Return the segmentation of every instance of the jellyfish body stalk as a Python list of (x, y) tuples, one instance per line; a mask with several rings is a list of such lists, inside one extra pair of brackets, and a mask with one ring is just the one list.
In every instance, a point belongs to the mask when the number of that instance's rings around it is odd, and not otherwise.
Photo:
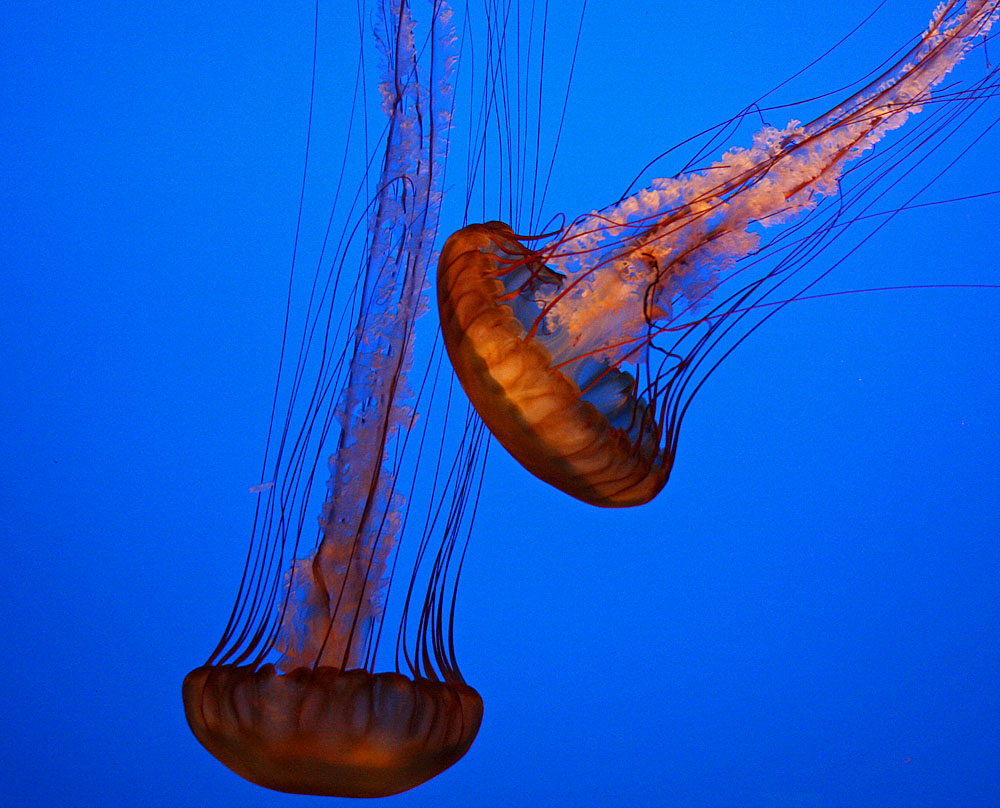
[[(694, 377), (706, 356), (742, 318), (788, 277), (781, 270), (756, 278), (748, 277), (749, 259), (761, 249), (763, 230), (800, 220), (838, 192), (849, 163), (869, 154), (878, 142), (928, 105), (957, 111), (991, 96), (995, 71), (973, 89), (937, 95), (933, 92), (976, 43), (985, 39), (997, 17), (999, 0), (945, 0), (934, 10), (929, 27), (906, 55), (876, 80), (807, 125), (794, 120), (782, 129), (764, 126), (748, 148), (733, 148), (704, 170), (661, 180), (608, 208), (578, 217), (547, 243), (537, 247), (500, 222), (469, 226), (453, 235), (442, 250), (438, 276), (438, 298), (446, 346), (465, 391), (493, 434), (527, 470), (572, 496), (597, 506), (620, 507), (646, 503), (662, 489), (672, 469), (681, 417), (706, 376)], [(820, 248), (824, 233), (805, 238), (803, 250)], [(726, 294), (738, 278), (745, 285)]]

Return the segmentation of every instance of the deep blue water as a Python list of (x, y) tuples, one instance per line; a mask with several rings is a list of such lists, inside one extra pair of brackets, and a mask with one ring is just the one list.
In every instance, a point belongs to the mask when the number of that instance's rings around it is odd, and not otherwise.
[[(1000, 291), (925, 289), (843, 297), (791, 305), (724, 363), (689, 409), (671, 482), (655, 502), (633, 511), (598, 511), (544, 486), (494, 447), (463, 579), (456, 643), (463, 672), (487, 702), (481, 735), (465, 759), (433, 782), (393, 800), (396, 805), (704, 806), (708, 808), (1000, 806), (1000, 430)], [(7, 738), (0, 760), (5, 806), (259, 806), (320, 804), (320, 800), (266, 792), (229, 773), (197, 744), (183, 720), (179, 682), (216, 644), (239, 579), (273, 383), (304, 143), (312, 21), (310, 4), (112, 4), (21, 4), (0, 12), (3, 170), (0, 216), (2, 414), (0, 532), (6, 553), (2, 635), (7, 657), (0, 710)], [(583, 211), (608, 202), (659, 151), (727, 117), (829, 48), (868, 12), (838, 3), (636, 3), (591, 3), (547, 210)], [(904, 284), (996, 283), (1000, 249), (997, 196), (904, 212), (839, 267), (829, 290)], [(793, 100), (832, 90), (874, 66), (927, 22), (930, 0), (891, 0), (875, 22), (778, 97)], [(319, 137), (336, 139), (349, 103), (357, 23), (352, 9), (320, 30), (329, 79), (317, 103)], [(928, 192), (928, 202), (1000, 190), (1000, 132), (986, 136)], [(1000, 113), (997, 102), (955, 142), (952, 155)], [(959, 79), (985, 71), (981, 55)], [(563, 44), (576, 32), (552, 28)]]

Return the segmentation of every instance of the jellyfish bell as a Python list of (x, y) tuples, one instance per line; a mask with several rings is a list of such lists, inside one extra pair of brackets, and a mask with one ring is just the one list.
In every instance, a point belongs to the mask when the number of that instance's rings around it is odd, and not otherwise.
[[(483, 715), (483, 701), (458, 670), (452, 633), (459, 578), (471, 511), (465, 507), (482, 469), (482, 430), (455, 429), (434, 414), (440, 394), (432, 353), (415, 356), (416, 321), (424, 310), (440, 206), (441, 172), (450, 126), (454, 33), (446, 5), (433, 2), (428, 44), (418, 41), (407, 0), (377, 6), (372, 17), (382, 63), (380, 87), (385, 118), (378, 172), (365, 176), (349, 210), (331, 213), (346, 219), (337, 257), (327, 262), (321, 251), (312, 280), (305, 278), (301, 300), (290, 291), (287, 311), (305, 309), (298, 355), (283, 353), (274, 402), (287, 395), (286, 407), (275, 406), (261, 479), (270, 481), (251, 488), (259, 498), (251, 543), (232, 615), (212, 656), (185, 677), (182, 690), (186, 718), (197, 740), (224, 765), (253, 783), (280, 791), (327, 796), (378, 797), (403, 792), (441, 773), (464, 755), (476, 737)], [(345, 164), (367, 167), (374, 159), (365, 141), (347, 139)], [(439, 446), (438, 463), (421, 461), (421, 443)], [(330, 474), (323, 493), (318, 468), (328, 458)], [(395, 657), (389, 670), (384, 657), (395, 632)], [(450, 453), (461, 472), (441, 474)], [(314, 548), (304, 543), (317, 516)], [(416, 390), (408, 380), (414, 369), (423, 380)]]
[(528, 471), (578, 499), (596, 505), (621, 507), (641, 504), (653, 498), (665, 484), (670, 469), (669, 460), (661, 453), (659, 429), (648, 403), (635, 395), (634, 381), (627, 373), (595, 363), (581, 363), (583, 372), (590, 368), (593, 378), (585, 380), (560, 371), (542, 335), (527, 336), (537, 313), (533, 299), (542, 287), (561, 288), (563, 278), (531, 258), (508, 225), (498, 221), (466, 227), (451, 236), (443, 247), (439, 263), (438, 298), (443, 337), (452, 363), (466, 393), (492, 434)]
[(410, 678), (395, 672), (372, 673), (363, 669), (341, 671), (331, 667), (301, 668), (279, 675), (273, 665), (255, 666), (201, 666), (184, 677), (183, 694), (189, 727), (206, 749), (233, 771), (255, 784), (283, 792), (342, 797), (382, 797), (406, 791), (436, 776), (459, 760), (470, 748), (482, 720), (483, 702), (469, 685)]
[[(927, 106), (936, 131), (955, 131), (969, 110), (996, 93), (996, 69), (968, 89), (934, 92), (959, 61), (988, 34), (998, 15), (998, 0), (948, 0), (935, 8), (930, 25), (906, 55), (843, 102), (806, 125), (794, 120), (781, 130), (765, 125), (748, 148), (733, 148), (706, 169), (661, 180), (610, 207), (576, 218), (549, 240), (519, 237), (503, 222), (470, 225), (452, 235), (443, 248), (438, 266), (438, 299), (444, 343), (464, 390), (491, 432), (528, 471), (575, 498), (601, 507), (630, 506), (648, 502), (664, 487), (673, 464), (681, 420), (694, 393), (723, 358), (778, 307), (802, 296), (817, 280), (784, 297), (774, 294), (831, 240), (831, 230), (845, 227), (837, 212), (817, 218), (824, 202), (840, 197), (847, 211), (902, 161), (900, 155), (872, 155), (873, 146)], [(780, 224), (795, 224), (794, 240), (763, 245), (763, 232)], [(852, 160), (863, 163), (868, 173), (847, 186)], [(770, 255), (777, 256), (770, 267), (762, 262)], [(712, 350), (722, 355), (706, 362)]]

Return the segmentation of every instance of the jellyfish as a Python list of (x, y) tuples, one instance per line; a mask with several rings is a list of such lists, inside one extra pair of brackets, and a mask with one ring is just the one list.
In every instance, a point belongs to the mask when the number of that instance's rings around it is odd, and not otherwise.
[[(446, 444), (439, 425), (424, 423), (435, 435), (420, 437), (419, 414), (433, 408), (434, 375), (425, 369), (419, 391), (411, 387), (416, 321), (426, 308), (427, 279), (440, 208), (441, 168), (448, 144), (455, 34), (446, 5), (434, 2), (428, 48), (422, 46), (406, 0), (399, 0), (392, 9), (375, 8), (375, 36), (382, 60), (383, 151), (377, 183), (358, 189), (336, 256), (324, 279), (322, 251), (306, 302), (307, 317), (290, 381), (288, 410), (275, 409), (261, 483), (251, 488), (260, 497), (253, 536), (235, 606), (222, 638), (207, 662), (189, 673), (182, 684), (185, 713), (194, 735), (220, 762), (253, 783), (283, 792), (372, 798), (408, 790), (447, 769), (467, 752), (484, 715), (482, 699), (461, 677), (451, 632), (468, 514), (464, 511), (482, 444), (474, 430), (462, 433), (454, 452), (463, 467), (443, 474), (446, 458), (430, 464), (430, 489), (418, 487), (420, 443)], [(301, 554), (319, 461), (334, 447), (314, 548)], [(391, 643), (390, 594), (401, 587), (394, 669), (378, 672), (380, 645)], [(419, 535), (403, 561), (403, 528)], [(350, 254), (360, 254), (356, 284), (346, 269)], [(298, 417), (304, 425), (297, 435), (290, 425)], [(411, 500), (424, 498), (423, 515)], [(310, 372), (319, 378), (310, 391)], [(286, 321), (286, 341), (294, 339)]]
[[(442, 249), (438, 274), (438, 300), (444, 344), (465, 392), (494, 436), (526, 470), (569, 495), (596, 506), (625, 507), (647, 503), (664, 487), (674, 463), (681, 421), (692, 398), (712, 370), (746, 335), (783, 305), (801, 297), (818, 279), (791, 293), (787, 282), (830, 241), (837, 239), (860, 200), (903, 161), (906, 139), (877, 154), (875, 145), (924, 109), (939, 133), (958, 128), (967, 113), (996, 92), (996, 68), (967, 89), (936, 90), (959, 61), (988, 34), (998, 14), (998, 0), (947, 0), (935, 8), (929, 27), (902, 58), (837, 106), (810, 122), (760, 129), (749, 148), (733, 148), (706, 168), (652, 182), (651, 186), (540, 236), (520, 235), (502, 221), (470, 225), (453, 234)], [(765, 243), (766, 232), (781, 225), (792, 225), (788, 232)]]
[[(412, 348), (421, 338), (424, 278), (438, 222), (450, 103), (447, 11), (435, 3), (433, 31), (422, 39), (401, 1), (384, 21), (385, 5), (374, 12), (385, 64), (380, 86), (389, 123), (375, 138), (386, 150), (363, 143), (361, 165), (380, 164), (375, 187), (340, 185), (355, 214), (337, 239), (330, 274), (314, 278), (301, 337), (288, 329), (288, 344), (302, 346), (284, 366), (293, 404), (276, 409), (265, 468), (253, 492), (262, 497), (234, 611), (216, 650), (185, 682), (185, 707), (195, 736), (227, 766), (253, 782), (278, 790), (344, 796), (381, 796), (411, 788), (455, 763), (473, 743), (482, 717), (482, 699), (461, 677), (453, 642), (457, 587), (488, 441), (478, 420), (441, 392), (452, 380), (434, 374), (437, 352), (422, 362)], [(581, 342), (548, 363), (586, 405), (583, 416), (628, 443), (631, 488), (591, 473), (581, 475), (571, 448), (569, 462), (526, 431), (491, 380), (483, 380), (479, 349), (467, 343), (473, 328), (455, 327), (465, 303), (450, 293), (441, 303), (446, 344), (465, 390), (502, 443), (526, 446), (518, 459), (538, 476), (553, 475), (597, 504), (635, 504), (655, 495), (669, 474), (681, 416), (710, 349), (728, 352), (723, 336), (746, 334), (754, 327), (735, 328), (801, 297), (801, 291), (766, 298), (840, 226), (816, 220), (825, 198), (814, 181), (814, 208), (794, 194), (799, 210), (788, 222), (811, 221), (813, 228), (710, 264), (694, 262), (709, 253), (707, 235), (688, 263), (693, 271), (667, 274), (681, 264), (654, 252), (676, 230), (697, 224), (696, 207), (725, 209), (741, 188), (690, 198), (688, 211), (635, 214), (607, 210), (581, 218), (547, 241), (517, 234), (534, 231), (539, 200), (521, 222), (517, 212), (533, 171), (522, 164), (515, 169), (522, 186), (505, 189), (510, 224), (467, 225), (444, 249), (438, 271), (493, 255), (504, 271), (492, 271), (509, 299), (491, 307), (518, 320), (499, 328), (555, 356), (557, 302), (575, 292), (593, 299), (601, 271), (630, 255), (648, 275), (640, 282), (639, 338), (619, 331), (619, 308), (590, 356)], [(712, 310), (702, 310), (725, 282), (747, 276), (767, 255), (792, 257)], [(513, 40), (504, 37), (505, 13), (492, 16), (490, 59)], [(320, 463), (329, 454), (331, 471), (320, 508), (313, 509)], [(497, 104), (500, 71), (492, 61), (485, 72), (485, 95)], [(318, 509), (320, 521), (315, 550), (300, 543)], [(980, 97), (972, 92), (944, 99), (948, 113)], [(377, 671), (396, 633), (394, 669)], [(363, 244), (357, 285), (347, 255)], [(479, 127), (502, 129), (496, 109), (484, 104), (492, 117)], [(756, 215), (747, 227), (765, 228), (773, 219)], [(520, 139), (511, 156), (533, 151)], [(470, 173), (488, 173), (470, 157)], [(454, 425), (453, 446), (440, 436)], [(673, 353), (663, 342), (672, 336), (679, 342)], [(573, 423), (565, 439), (579, 440)]]

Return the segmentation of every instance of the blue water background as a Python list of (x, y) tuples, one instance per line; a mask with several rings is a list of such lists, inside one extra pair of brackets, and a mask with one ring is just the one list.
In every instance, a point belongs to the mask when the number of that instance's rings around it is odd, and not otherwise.
[[(791, 306), (723, 364), (689, 410), (671, 483), (654, 503), (628, 512), (595, 510), (544, 486), (494, 448), (463, 580), (456, 642), (463, 672), (487, 702), (482, 732), (466, 758), (446, 774), (390, 803), (400, 806), (703, 806), (707, 808), (946, 807), (1000, 806), (1000, 372), (1000, 291), (938, 290), (847, 296)], [(235, 593), (249, 529), (276, 363), (304, 142), (313, 16), (309, 3), (27, 3), (0, 10), (0, 278), (0, 539), (3, 547), (0, 802), (9, 806), (307, 806), (323, 800), (266, 792), (229, 773), (198, 745), (183, 721), (179, 682), (215, 645)], [(823, 2), (591, 3), (548, 209), (579, 211), (608, 202), (656, 152), (730, 115), (836, 43), (868, 10)], [(999, 201), (988, 198), (905, 212), (838, 269), (831, 290), (898, 284), (997, 283), (1000, 258)], [(787, 101), (834, 89), (875, 64), (925, 24), (931, 0), (892, 0), (871, 26), (783, 95)], [(995, 131), (930, 191), (929, 200), (1000, 190)], [(331, 139), (341, 128), (354, 75), (343, 74), (344, 93), (318, 98), (319, 132)], [(320, 46), (352, 52), (357, 36), (352, 7), (338, 25), (328, 12)]]

